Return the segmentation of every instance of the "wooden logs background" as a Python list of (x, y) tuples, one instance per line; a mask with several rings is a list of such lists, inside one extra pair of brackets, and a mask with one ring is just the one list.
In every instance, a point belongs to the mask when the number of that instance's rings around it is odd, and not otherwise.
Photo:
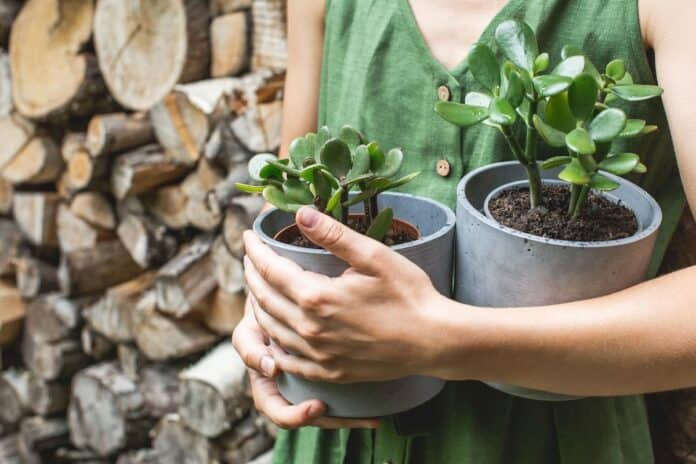
[(246, 161), (257, 152), (278, 150), (285, 56), (285, 6), (282, 0), (0, 0), (0, 325), (0, 464), (13, 463), (269, 463), (275, 429), (253, 410), (245, 368), (228, 339), (243, 314), (244, 294), (241, 235), (262, 207), (262, 199), (241, 195), (233, 187), (235, 181), (246, 181)]

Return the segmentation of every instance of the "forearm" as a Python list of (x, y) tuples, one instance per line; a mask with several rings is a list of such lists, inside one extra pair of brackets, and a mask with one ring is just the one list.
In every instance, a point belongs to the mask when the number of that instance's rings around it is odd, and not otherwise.
[(695, 266), (611, 295), (595, 299), (545, 307), (504, 309), (475, 308), (442, 299), (440, 307), (429, 313), (427, 324), (434, 335), (430, 339), (439, 346), (431, 347), (433, 374), (450, 379), (491, 380), (565, 394), (589, 396), (616, 395), (664, 390), (696, 385), (696, 266)]

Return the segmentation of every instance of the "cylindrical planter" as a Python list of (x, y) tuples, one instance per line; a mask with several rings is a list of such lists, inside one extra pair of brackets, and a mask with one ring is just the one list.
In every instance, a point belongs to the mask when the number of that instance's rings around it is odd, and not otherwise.
[[(281, 393), (289, 402), (297, 403), (310, 399), (319, 399), (327, 405), (326, 415), (336, 417), (375, 417), (389, 415), (410, 409), (424, 403), (439, 393), (444, 386), (444, 380), (425, 376), (413, 376), (389, 381), (342, 384), (309, 381), (289, 374), (281, 374), (278, 378), (278, 386)], [(393, 246), (393, 250), (408, 258), (427, 273), (436, 289), (444, 295), (451, 296), (455, 215), (449, 208), (433, 200), (401, 193), (384, 193), (379, 196), (379, 208), (390, 207), (394, 210), (394, 216), (415, 225), (419, 230), (421, 235), (418, 240)], [(254, 232), (278, 254), (299, 264), (303, 269), (333, 277), (338, 276), (346, 270), (348, 265), (325, 250), (304, 248), (283, 243), (273, 239), (277, 232), (294, 222), (294, 216), (273, 208), (260, 215), (254, 223)], [(355, 205), (350, 212), (361, 213), (361, 205)]]
[[(503, 226), (483, 213), (485, 200), (493, 190), (504, 184), (526, 180), (525, 169), (517, 162), (504, 162), (489, 165), (473, 171), (463, 178), (457, 189), (456, 273), (455, 299), (463, 303), (485, 307), (508, 308), (557, 304), (602, 296), (621, 290), (641, 282), (646, 276), (662, 215), (657, 202), (645, 191), (629, 181), (609, 174), (604, 174), (621, 185), (617, 190), (604, 194), (611, 200), (620, 201), (636, 214), (639, 229), (633, 236), (618, 240), (595, 242), (578, 242), (550, 239), (528, 234)], [(573, 397), (497, 383), (487, 383), (492, 387), (507, 393), (532, 399), (552, 401), (577, 399)], [(560, 168), (541, 172), (545, 181), (556, 180)]]

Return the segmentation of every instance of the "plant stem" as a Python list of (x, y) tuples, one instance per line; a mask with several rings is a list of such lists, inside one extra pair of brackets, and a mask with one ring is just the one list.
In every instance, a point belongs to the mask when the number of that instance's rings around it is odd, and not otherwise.
[(527, 166), (529, 163), (519, 143), (515, 138), (509, 128), (505, 126), (501, 127), (501, 131), (505, 138), (514, 156), (523, 166)]
[[(345, 225), (349, 224), (348, 223), (349, 211), (349, 207), (342, 206), (341, 215), (341, 222)], [(349, 196), (348, 191), (344, 189), (341, 194), (341, 205), (348, 201)]]
[(542, 185), (541, 178), (538, 166), (535, 162), (533, 165), (525, 166), (527, 174), (529, 184), (530, 202), (530, 209), (536, 208), (540, 202), (542, 192), (541, 189)]
[(574, 219), (578, 217), (581, 212), (583, 208), (589, 192), (590, 188), (588, 185), (582, 186), (579, 194), (571, 217)]
[(542, 183), (537, 160), (537, 155), (538, 141), (536, 129), (530, 122), (537, 110), (536, 94), (533, 98), (529, 105), (529, 110), (527, 120), (526, 136), (525, 145), (525, 157), (528, 162), (526, 167), (529, 184), (530, 198), (530, 209), (536, 208), (539, 204), (541, 199), (541, 191)]
[(376, 195), (369, 198), (370, 205), (370, 210), (371, 218), (369, 219), (373, 220), (375, 219), (379, 212), (377, 196)]
[(568, 207), (568, 215), (571, 216), (574, 212), (576, 203), (580, 193), (581, 187), (581, 186), (573, 184), (571, 187), (571, 194)]

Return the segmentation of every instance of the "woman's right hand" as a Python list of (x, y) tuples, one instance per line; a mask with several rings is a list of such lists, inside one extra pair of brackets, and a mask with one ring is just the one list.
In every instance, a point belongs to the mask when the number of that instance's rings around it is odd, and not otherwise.
[(249, 369), (249, 376), (254, 403), (256, 408), (278, 426), (282, 428), (296, 428), (304, 426), (315, 426), (332, 429), (339, 428), (375, 428), (380, 424), (378, 419), (342, 419), (323, 416), (326, 406), (318, 399), (308, 400), (296, 405), (290, 404), (279, 392), (274, 377), (279, 373), (272, 356), (270, 341), (258, 324), (251, 309), (249, 299), (247, 299), (244, 316), (235, 329), (232, 338), (233, 345)]

